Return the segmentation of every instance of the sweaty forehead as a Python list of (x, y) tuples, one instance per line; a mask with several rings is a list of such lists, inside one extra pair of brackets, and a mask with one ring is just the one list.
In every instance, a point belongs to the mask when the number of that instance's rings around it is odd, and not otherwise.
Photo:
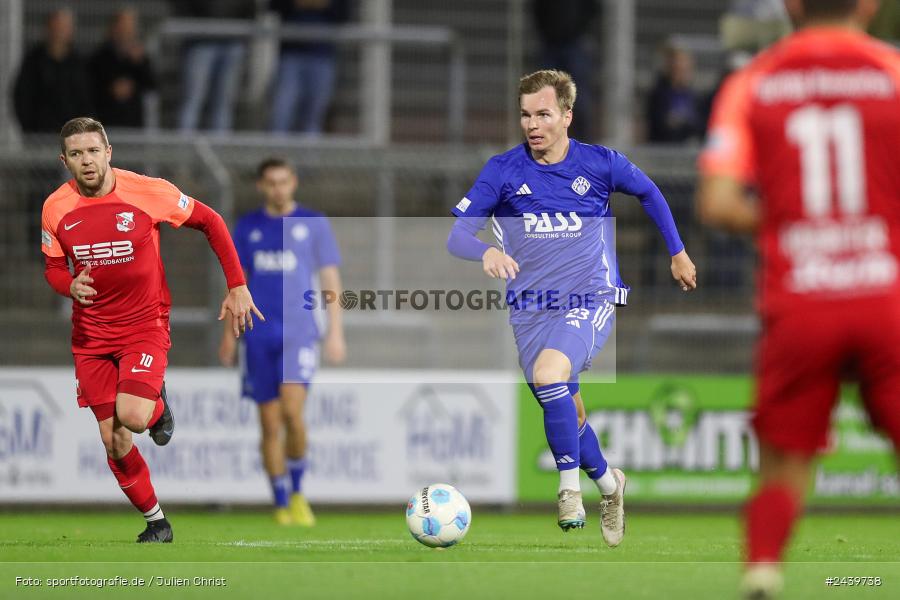
[(521, 96), (520, 103), (522, 109), (529, 112), (536, 112), (540, 110), (559, 110), (555, 89), (551, 87), (545, 87), (537, 92), (530, 94), (524, 94)]
[(77, 149), (85, 149), (93, 147), (102, 147), (105, 145), (101, 134), (97, 132), (87, 132), (74, 134), (65, 138), (65, 146), (67, 151), (71, 151)]

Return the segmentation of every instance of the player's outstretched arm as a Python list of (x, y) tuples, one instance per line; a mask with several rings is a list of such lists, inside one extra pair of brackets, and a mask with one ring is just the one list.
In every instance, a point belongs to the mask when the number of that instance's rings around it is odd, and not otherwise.
[(490, 247), (484, 254), (482, 261), (483, 269), (486, 274), (492, 278), (515, 279), (516, 275), (519, 271), (519, 266), (515, 260), (510, 256), (502, 252), (497, 247)]
[(704, 224), (726, 230), (735, 233), (750, 233), (755, 232), (759, 225), (760, 217), (758, 204), (746, 190), (746, 186), (735, 178), (721, 175), (707, 175), (702, 178), (697, 196), (697, 212), (700, 219)]
[(696, 268), (687, 253), (678, 231), (668, 203), (656, 184), (646, 174), (618, 153), (615, 158), (617, 167), (617, 189), (633, 195), (639, 199), (646, 214), (653, 220), (663, 237), (671, 257), (671, 270), (673, 277), (683, 291), (690, 291), (697, 288)]
[(236, 339), (248, 329), (253, 329), (253, 313), (263, 321), (266, 319), (255, 305), (247, 285), (240, 285), (230, 289), (222, 303), (218, 320), (230, 319), (231, 329)]
[(45, 278), (54, 290), (61, 295), (71, 297), (79, 303), (86, 306), (94, 303), (90, 298), (98, 292), (90, 285), (95, 281), (90, 276), (91, 267), (89, 262), (85, 267), (74, 279), (68, 269), (68, 264), (65, 257), (53, 257), (45, 256)]
[(194, 200), (194, 206), (190, 217), (184, 221), (184, 225), (202, 231), (205, 235), (211, 247), (216, 254), (222, 267), (229, 290), (222, 304), (218, 318), (220, 321), (228, 317), (231, 322), (233, 334), (237, 337), (248, 328), (252, 329), (254, 312), (260, 319), (266, 320), (254, 303), (246, 282), (236, 249), (224, 221), (219, 214), (201, 202)]
[(447, 243), (447, 249), (453, 255), (464, 260), (481, 261), (485, 273), (489, 276), (495, 278), (514, 279), (519, 270), (517, 262), (510, 256), (502, 252), (497, 248), (480, 240), (476, 236), (479, 226), (475, 219), (458, 218), (450, 232)]
[(477, 238), (478, 231), (480, 231), (479, 219), (474, 219), (459, 217), (454, 224), (447, 239), (447, 249), (452, 255), (465, 260), (474, 261), (482, 261), (487, 250), (492, 246)]
[(693, 290), (697, 288), (696, 272), (696, 268), (684, 249), (672, 257), (671, 270), (673, 277), (685, 292)]
[[(347, 351), (342, 319), (343, 315), (341, 306), (338, 301), (328, 302), (326, 308), (328, 316), (328, 330), (323, 343), (324, 357), (328, 363), (334, 365), (342, 363), (346, 360)], [(343, 291), (340, 273), (337, 266), (331, 265), (319, 269), (319, 278), (322, 291), (326, 293), (332, 298), (340, 298)]]
[(233, 367), (236, 363), (236, 357), (237, 343), (236, 338), (233, 334), (232, 329), (232, 323), (228, 320), (223, 320), (224, 327), (218, 351), (218, 356), (220, 364), (225, 367)]

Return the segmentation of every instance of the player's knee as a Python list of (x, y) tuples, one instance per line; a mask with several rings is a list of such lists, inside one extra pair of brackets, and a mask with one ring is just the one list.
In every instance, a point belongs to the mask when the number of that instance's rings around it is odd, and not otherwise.
[(146, 428), (148, 415), (138, 406), (130, 406), (126, 407), (117, 407), (116, 415), (120, 423), (132, 432), (139, 433), (143, 432)]
[(124, 457), (132, 449), (132, 439), (129, 431), (125, 430), (117, 433), (113, 431), (105, 432), (101, 432), (101, 438), (107, 455), (114, 459), (118, 459)]
[(578, 424), (579, 428), (583, 425), (586, 419), (586, 415), (585, 410), (582, 404), (576, 403), (576, 407), (578, 420)]
[(261, 423), (261, 432), (263, 441), (271, 441), (280, 439), (283, 427), (280, 421), (267, 420)]
[(533, 375), (533, 384), (538, 387), (566, 382), (568, 378), (568, 374), (562, 369), (553, 365), (546, 365), (538, 364), (534, 366)]
[(297, 415), (298, 416), (291, 416), (287, 418), (286, 423), (288, 434), (295, 438), (303, 436), (305, 433), (305, 428), (303, 420), (301, 416)]

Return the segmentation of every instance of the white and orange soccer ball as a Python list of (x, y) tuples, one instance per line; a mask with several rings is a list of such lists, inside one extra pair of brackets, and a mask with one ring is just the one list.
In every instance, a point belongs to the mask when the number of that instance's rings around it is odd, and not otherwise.
[(411, 497), (407, 505), (406, 512), (407, 525), (413, 538), (424, 545), (434, 548), (443, 548), (455, 545), (467, 534), (472, 520), (471, 510), (468, 501), (457, 489), (450, 485), (438, 483), (424, 487)]

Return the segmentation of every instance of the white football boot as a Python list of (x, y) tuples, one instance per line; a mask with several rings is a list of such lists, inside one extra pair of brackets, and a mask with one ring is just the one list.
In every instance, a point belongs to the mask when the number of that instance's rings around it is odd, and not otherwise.
[(609, 547), (615, 547), (619, 545), (624, 537), (625, 527), (624, 498), (626, 478), (620, 468), (611, 470), (617, 482), (617, 490), (612, 494), (603, 496), (601, 504), (601, 530), (603, 538)]
[(778, 597), (783, 588), (783, 576), (777, 564), (771, 563), (755, 563), (748, 566), (743, 576), (740, 589), (741, 597), (746, 600), (772, 600)]
[(581, 492), (567, 489), (558, 492), (558, 525), (564, 531), (574, 528), (584, 528), (586, 520), (586, 513), (583, 505)]

